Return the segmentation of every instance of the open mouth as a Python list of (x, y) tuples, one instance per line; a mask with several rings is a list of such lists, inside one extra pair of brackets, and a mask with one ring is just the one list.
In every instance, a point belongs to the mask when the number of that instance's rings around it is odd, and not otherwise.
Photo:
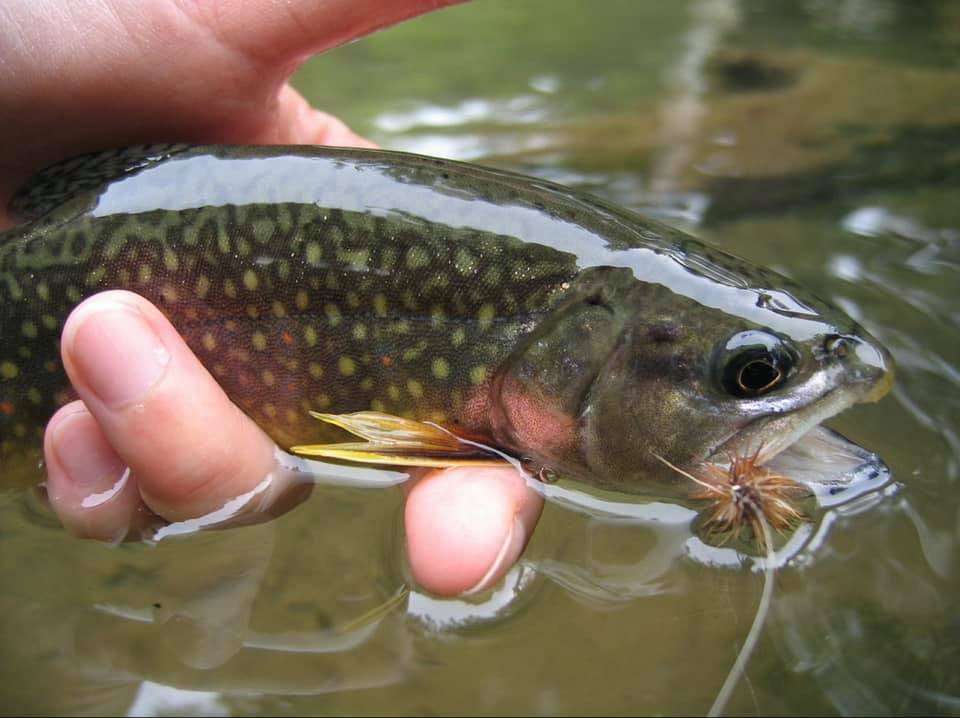
[(878, 455), (852, 442), (837, 432), (822, 426), (822, 422), (864, 399), (855, 392), (836, 390), (822, 400), (804, 410), (781, 416), (767, 417), (751, 423), (715, 450), (707, 460), (715, 465), (728, 466), (733, 456), (757, 456), (757, 463), (774, 473), (787, 477), (808, 487), (822, 507), (838, 504), (885, 485), (891, 477), (891, 471)]

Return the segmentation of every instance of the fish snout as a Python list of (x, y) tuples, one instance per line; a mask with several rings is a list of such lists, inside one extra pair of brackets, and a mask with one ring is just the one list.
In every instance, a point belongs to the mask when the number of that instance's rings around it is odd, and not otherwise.
[(869, 336), (844, 336), (848, 372), (852, 380), (863, 389), (863, 401), (872, 402), (879, 400), (888, 393), (894, 384), (895, 372), (895, 365), (892, 355), (880, 342)]

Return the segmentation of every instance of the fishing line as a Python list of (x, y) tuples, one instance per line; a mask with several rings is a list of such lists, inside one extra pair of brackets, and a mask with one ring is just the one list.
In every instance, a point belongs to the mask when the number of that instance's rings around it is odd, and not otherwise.
[(772, 536), (767, 522), (762, 515), (758, 515), (759, 522), (763, 535), (766, 548), (767, 559), (764, 565), (764, 581), (761, 596), (753, 622), (736, 659), (706, 716), (717, 716), (723, 713), (732, 694), (740, 679), (744, 675), (746, 664), (752, 656), (769, 612), (773, 594), (774, 578)]
[[(751, 503), (751, 507), (757, 518), (764, 539), (763, 544), (766, 550), (766, 560), (764, 564), (764, 581), (761, 596), (752, 625), (736, 658), (707, 714), (711, 717), (722, 714), (728, 703), (733, 691), (744, 674), (746, 665), (754, 651), (769, 612), (772, 599), (775, 556), (773, 548), (772, 537), (768, 522), (759, 507)], [(652, 450), (653, 456), (669, 467), (698, 484), (712, 491), (716, 488), (678, 467)]]

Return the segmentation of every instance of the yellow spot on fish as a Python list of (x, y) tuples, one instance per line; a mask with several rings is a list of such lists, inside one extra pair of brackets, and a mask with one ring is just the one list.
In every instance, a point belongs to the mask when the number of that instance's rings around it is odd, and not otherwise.
[(477, 315), (480, 326), (487, 329), (490, 326), (495, 315), (495, 308), (493, 304), (489, 303), (485, 303), (480, 308)]
[(350, 376), (354, 375), (356, 368), (355, 362), (351, 357), (341, 356), (338, 360), (338, 368), (341, 375), (346, 376)]
[(145, 263), (138, 266), (137, 275), (138, 273), (138, 279), (140, 283), (149, 283), (153, 277), (153, 270), (151, 265)]
[(374, 381), (372, 377), (365, 377), (360, 383), (360, 387), (365, 391), (370, 391), (374, 385)]
[(285, 418), (288, 424), (295, 424), (299, 422), (300, 417), (295, 410), (291, 409), (287, 409), (285, 413)]
[(177, 302), (178, 297), (177, 293), (176, 288), (170, 285), (164, 285), (161, 290), (161, 295), (165, 302), (172, 304)]
[(213, 365), (213, 372), (218, 376), (223, 376), (226, 372), (226, 367), (222, 364), (218, 363)]
[(264, 334), (259, 331), (255, 331), (252, 335), (251, 340), (254, 347), (256, 349), (259, 351), (264, 351), (267, 346), (267, 340)]
[(268, 403), (263, 406), (264, 413), (270, 418), (275, 418), (277, 414), (277, 410), (276, 406), (270, 403)]
[(260, 313), (259, 308), (255, 305), (251, 304), (246, 306), (246, 314), (252, 319), (257, 319)]
[(163, 254), (163, 262), (166, 269), (171, 272), (175, 272), (179, 266), (179, 262), (177, 254), (172, 250), (168, 248), (165, 248)]
[(275, 300), (272, 304), (272, 311), (274, 315), (279, 318), (285, 317), (287, 313), (285, 308), (283, 304), (279, 301)]
[(120, 251), (126, 243), (124, 236), (118, 233), (114, 233), (104, 247), (103, 251), (106, 258), (113, 259)]
[(37, 295), (40, 300), (44, 301), (48, 301), (50, 297), (48, 285), (42, 281), (36, 284), (35, 290)]
[(436, 410), (430, 413), (430, 417), (433, 422), (440, 423), (447, 421), (447, 414), (440, 410)]
[(375, 314), (380, 317), (385, 317), (387, 313), (387, 299), (383, 294), (378, 293), (373, 296), (373, 305)]
[(421, 268), (428, 265), (430, 261), (430, 254), (426, 249), (420, 246), (414, 246), (407, 250), (406, 259), (406, 264), (409, 269), (414, 270)]
[(454, 347), (458, 347), (462, 345), (466, 338), (466, 330), (462, 327), (456, 327), (451, 334), (451, 342)]
[(470, 370), (470, 379), (472, 384), (479, 385), (485, 381), (487, 373), (487, 370), (485, 366), (476, 366)]
[(427, 348), (427, 343), (424, 339), (416, 343), (417, 344), (406, 349), (401, 353), (401, 359), (405, 362), (410, 362), (419, 359), (423, 352)]
[(27, 395), (28, 400), (32, 403), (36, 405), (41, 404), (43, 399), (42, 395), (40, 391), (34, 387), (33, 387), (28, 390)]
[(275, 382), (275, 377), (272, 371), (268, 370), (263, 370), (261, 377), (263, 383), (267, 386), (273, 386)]
[[(101, 265), (94, 268), (89, 274), (86, 281), (87, 286), (92, 287), (97, 286), (106, 274), (106, 267)], [(11, 293), (14, 299), (22, 298), (22, 292), (20, 292), (20, 298), (11, 286)]]
[(323, 369), (321, 365), (315, 362), (311, 362), (309, 365), (309, 371), (311, 375), (314, 379), (320, 379), (323, 375)]
[(400, 388), (392, 384), (388, 386), (387, 391), (390, 398), (395, 401), (399, 401), (401, 397), (401, 392)]
[(448, 378), (450, 370), (449, 364), (445, 358), (438, 357), (433, 360), (432, 367), (432, 374), (438, 379), (444, 380)]
[(414, 398), (421, 398), (423, 395), (423, 389), (422, 384), (416, 380), (411, 379), (407, 381), (407, 389), (409, 394)]
[(216, 349), (217, 343), (215, 337), (209, 331), (203, 335), (202, 340), (202, 344), (204, 348), (208, 351), (212, 351)]
[(37, 337), (38, 331), (36, 324), (29, 320), (23, 322), (21, 329), (24, 336), (31, 339)]
[(0, 362), (0, 377), (9, 380), (15, 378), (19, 373), (19, 369), (16, 364), (9, 361)]
[(66, 289), (66, 295), (69, 300), (73, 302), (79, 302), (82, 296), (80, 290), (74, 285), (68, 285)]
[(320, 245), (315, 242), (309, 242), (306, 247), (306, 262), (311, 265), (316, 265), (320, 263), (322, 255), (322, 251)]
[(58, 320), (53, 316), (48, 314), (44, 314), (41, 318), (41, 322), (46, 329), (51, 330), (55, 329), (58, 325)]
[(367, 329), (365, 325), (361, 323), (357, 323), (354, 327), (352, 332), (354, 340), (361, 341), (367, 338)]
[(229, 239), (227, 235), (222, 232), (218, 236), (218, 248), (222, 254), (229, 254), (230, 250)]
[(443, 306), (439, 305), (435, 305), (431, 310), (431, 318), (434, 325), (441, 323), (444, 318), (446, 314)]
[(197, 321), (199, 318), (199, 314), (196, 308), (191, 306), (186, 309), (185, 315), (188, 320), (193, 321)]
[(242, 238), (237, 239), (236, 245), (238, 253), (243, 256), (246, 256), (250, 254), (251, 248), (250, 243), (246, 239)]
[(254, 221), (250, 224), (255, 240), (261, 243), (265, 242), (271, 238), (273, 233), (273, 222), (267, 219), (259, 219)]
[(361, 248), (355, 249), (339, 249), (336, 254), (339, 262), (350, 265), (358, 269), (364, 270), (367, 269), (370, 254), (369, 249)]
[(331, 402), (329, 396), (324, 393), (320, 393), (315, 396), (315, 401), (318, 408), (325, 408), (329, 406)]
[(302, 289), (297, 291), (295, 298), (295, 304), (298, 310), (302, 311), (308, 308), (309, 302), (309, 297), (306, 291)]
[(237, 289), (235, 284), (232, 279), (229, 278), (224, 281), (224, 292), (227, 297), (232, 298), (237, 298)]
[(318, 338), (317, 333), (314, 327), (307, 325), (304, 330), (304, 337), (306, 341), (308, 346), (315, 346)]
[(243, 279), (243, 283), (246, 289), (251, 292), (256, 290), (258, 286), (258, 281), (257, 274), (251, 269), (249, 269), (244, 272)]
[(484, 283), (490, 286), (494, 286), (500, 283), (502, 276), (501, 270), (498, 266), (492, 265), (484, 272), (483, 279)]
[(339, 307), (335, 304), (331, 303), (327, 303), (324, 308), (328, 320), (331, 327), (335, 327), (342, 321), (342, 316)]
[(210, 279), (205, 275), (201, 275), (197, 280), (195, 288), (195, 293), (198, 298), (203, 299), (207, 296), (210, 288)]
[(25, 425), (19, 423), (14, 426), (14, 434), (19, 438), (24, 438), (27, 434), (27, 429)]
[(232, 319), (227, 319), (224, 325), (227, 330), (232, 332), (236, 331), (237, 327), (237, 322)]
[(383, 401), (377, 399), (373, 399), (370, 403), (371, 410), (382, 413), (386, 412), (386, 407)]
[(477, 261), (474, 255), (467, 250), (461, 247), (457, 251), (455, 255), (455, 264), (457, 271), (464, 275), (472, 275), (476, 270)]

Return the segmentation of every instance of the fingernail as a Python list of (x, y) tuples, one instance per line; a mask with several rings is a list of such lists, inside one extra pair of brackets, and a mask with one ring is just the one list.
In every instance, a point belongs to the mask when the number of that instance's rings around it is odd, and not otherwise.
[(151, 325), (136, 307), (115, 301), (95, 303), (81, 309), (82, 314), (74, 319), (76, 323), (72, 336), (65, 338), (65, 346), (72, 362), (81, 375), (81, 381), (109, 408), (117, 409), (140, 400), (161, 376), (170, 360), (170, 355)]
[(126, 467), (120, 458), (95, 427), (88, 424), (95, 424), (95, 419), (87, 412), (78, 412), (64, 417), (55, 425), (52, 446), (58, 462), (69, 482), (84, 493), (111, 491), (126, 473)]

